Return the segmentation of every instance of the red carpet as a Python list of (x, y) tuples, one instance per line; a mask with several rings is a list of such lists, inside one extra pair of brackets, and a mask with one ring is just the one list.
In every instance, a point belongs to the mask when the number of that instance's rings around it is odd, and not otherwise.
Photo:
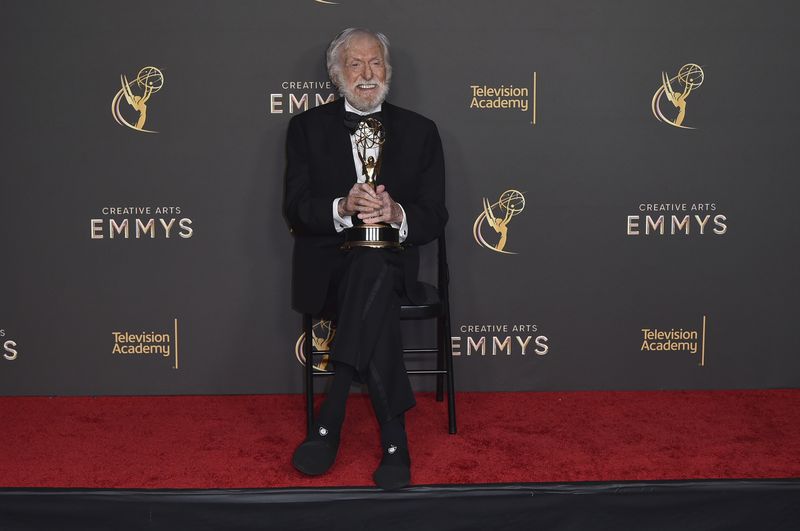
[[(408, 417), (414, 484), (552, 482), (721, 478), (800, 478), (800, 390), (761, 391), (669, 392), (475, 393), (459, 393), (459, 435), (451, 436), (446, 431), (446, 407), (423, 394)], [(0, 487), (187, 488), (251, 488), (301, 486), (371, 486), (371, 474), (380, 457), (377, 433), (367, 397), (360, 395), (351, 396), (339, 460), (328, 475), (311, 480), (294, 471), (289, 462), (292, 451), (304, 436), (303, 398), (298, 395), (257, 396), (121, 397), (84, 398), (0, 397), (0, 421), (3, 450), (0, 454)]]

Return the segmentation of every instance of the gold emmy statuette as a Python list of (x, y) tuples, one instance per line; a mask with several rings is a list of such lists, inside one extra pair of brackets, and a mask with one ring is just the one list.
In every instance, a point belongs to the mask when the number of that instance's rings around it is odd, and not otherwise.
[[(380, 121), (372, 117), (360, 123), (355, 133), (355, 142), (359, 158), (362, 164), (362, 173), (365, 177), (366, 184), (375, 189), (378, 176), (380, 172), (382, 150), (386, 137), (385, 131)], [(385, 223), (366, 224), (353, 215), (354, 227), (345, 230), (345, 242), (342, 249), (350, 249), (356, 247), (385, 248), (401, 249), (402, 247), (399, 241), (399, 230)], [(367, 149), (377, 149), (377, 156), (367, 155)]]

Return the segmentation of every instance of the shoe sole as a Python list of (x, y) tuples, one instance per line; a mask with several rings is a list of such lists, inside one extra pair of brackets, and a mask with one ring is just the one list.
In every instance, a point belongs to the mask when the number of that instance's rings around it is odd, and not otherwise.
[(383, 490), (390, 491), (399, 490), (404, 488), (410, 485), (410, 470), (408, 470), (406, 476), (397, 481), (391, 482), (385, 482), (383, 483), (378, 480), (378, 476), (377, 471), (373, 476), (373, 480), (377, 486)]

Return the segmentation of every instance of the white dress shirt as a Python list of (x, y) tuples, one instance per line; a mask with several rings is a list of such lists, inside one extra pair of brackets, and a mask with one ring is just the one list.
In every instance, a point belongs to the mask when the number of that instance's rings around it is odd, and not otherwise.
[[(353, 227), (353, 223), (352, 216), (339, 216), (338, 211), (338, 204), (342, 197), (334, 199), (332, 207), (333, 218), (336, 231), (340, 232), (347, 228)], [(356, 171), (356, 182), (361, 183), (365, 182), (366, 178), (362, 172), (362, 168), (363, 164), (360, 159), (355, 141), (354, 135), (350, 135), (352, 150)], [(399, 230), (399, 241), (402, 243), (408, 237), (408, 227), (405, 212), (402, 205), (397, 204), (401, 207), (402, 217), (402, 222), (389, 224), (394, 228)], [(372, 114), (381, 110), (381, 104), (374, 109), (364, 112), (355, 108), (345, 99), (345, 111), (362, 115)], [(378, 147), (374, 147), (366, 150), (366, 157), (373, 156), (377, 161)]]

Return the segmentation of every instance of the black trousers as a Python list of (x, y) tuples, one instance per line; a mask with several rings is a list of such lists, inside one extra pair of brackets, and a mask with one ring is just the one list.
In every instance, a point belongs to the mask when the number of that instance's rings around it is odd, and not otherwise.
[(341, 253), (329, 286), (325, 313), (337, 323), (331, 354), (335, 369), (337, 364), (344, 363), (353, 367), (361, 381), (367, 384), (374, 409), (379, 422), (384, 422), (402, 413), (416, 404), (403, 359), (400, 323), (400, 305), (405, 292), (403, 271), (398, 251), (367, 248), (356, 248)]

